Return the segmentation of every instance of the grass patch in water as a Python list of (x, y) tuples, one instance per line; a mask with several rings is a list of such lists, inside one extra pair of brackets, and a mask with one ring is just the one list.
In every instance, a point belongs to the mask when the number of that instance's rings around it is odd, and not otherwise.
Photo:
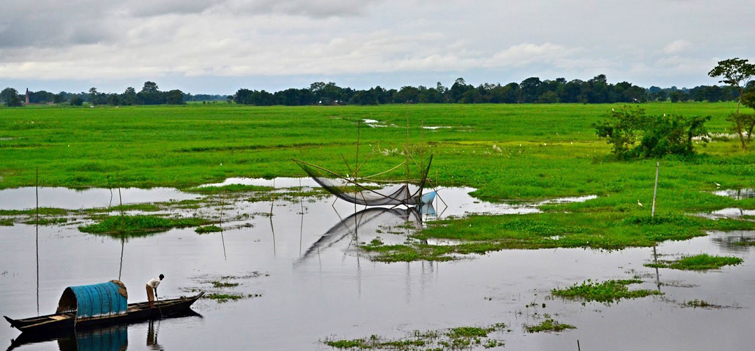
[(220, 232), (223, 230), (219, 226), (211, 225), (207, 226), (196, 227), (195, 232), (199, 234), (203, 234), (216, 232)]
[[(39, 207), (39, 216), (63, 216), (68, 215), (70, 211), (65, 209), (55, 208)], [(37, 214), (37, 210), (33, 208), (32, 209), (18, 210), (0, 210), (0, 215), (5, 216), (18, 216), (25, 215), (32, 216)]]
[(630, 280), (611, 280), (601, 283), (593, 282), (589, 280), (581, 283), (577, 283), (570, 287), (565, 289), (552, 289), (551, 293), (556, 296), (568, 299), (581, 299), (587, 302), (594, 301), (606, 303), (610, 303), (625, 299), (639, 298), (654, 295), (662, 295), (663, 293), (657, 290), (629, 290), (627, 285), (643, 283), (637, 279)]
[(551, 318), (548, 314), (544, 314), (545, 320), (539, 324), (535, 325), (524, 325), (525, 330), (530, 333), (545, 332), (560, 332), (569, 329), (576, 329), (576, 327), (572, 325), (567, 324), (558, 322)]
[(681, 270), (686, 270), (701, 271), (720, 268), (729, 265), (738, 265), (743, 263), (743, 259), (731, 256), (719, 256), (704, 254), (698, 254), (700, 255), (686, 256), (674, 261), (661, 261), (658, 263), (651, 263), (645, 264), (646, 267), (657, 268), (667, 268)]
[(682, 307), (700, 308), (707, 309), (722, 309), (723, 307), (724, 306), (709, 303), (703, 300), (695, 299), (694, 300), (683, 302)]
[[(44, 226), (51, 225), (55, 225), (67, 223), (69, 219), (64, 217), (60, 217), (58, 218), (39, 218), (38, 225)], [(31, 225), (35, 225), (38, 223), (37, 222), (36, 218), (31, 218), (23, 222), (24, 224)]]
[(14, 224), (14, 222), (12, 218), (2, 218), (4, 219), (0, 219), (0, 226), (13, 226)]
[(229, 288), (236, 287), (240, 284), (238, 283), (234, 283), (219, 281), (210, 281), (212, 282), (208, 282), (213, 285), (214, 288)]
[(338, 349), (381, 350), (415, 351), (424, 350), (451, 350), (470, 349), (476, 347), (492, 348), (504, 345), (503, 341), (489, 337), (489, 333), (505, 331), (506, 327), (502, 322), (488, 327), (459, 327), (446, 330), (422, 332), (418, 330), (408, 334), (405, 338), (395, 339), (390, 339), (375, 335), (365, 338), (340, 340), (328, 338), (322, 341), (325, 345)]
[(260, 297), (263, 295), (257, 294), (248, 294), (222, 293), (211, 293), (203, 295), (202, 299), (208, 299), (216, 301), (218, 303), (224, 303), (232, 301), (236, 301), (244, 299)]
[(98, 223), (79, 227), (80, 231), (93, 234), (118, 235), (123, 231), (126, 235), (133, 236), (138, 236), (147, 234), (167, 231), (173, 228), (177, 228), (192, 227), (206, 224), (210, 221), (199, 218), (181, 218), (177, 219), (143, 215), (136, 215), (132, 216), (110, 216)]
[[(649, 247), (666, 240), (684, 240), (707, 235), (706, 230), (747, 230), (755, 227), (755, 223), (730, 219), (713, 220), (684, 214), (664, 213), (653, 217), (644, 214), (627, 215), (623, 213), (598, 211), (569, 213), (554, 212), (520, 215), (505, 215), (491, 216), (477, 215), (462, 219), (454, 218), (431, 223), (429, 227), (411, 236), (416, 242), (389, 246), (365, 245), (361, 249), (374, 253), (373, 260), (385, 262), (398, 262), (418, 260), (453, 260), (453, 255), (479, 254), (508, 249), (588, 248), (615, 250), (630, 247)], [(457, 245), (427, 245), (421, 243), (429, 239), (442, 239), (458, 241)]]
[(242, 192), (265, 191), (272, 191), (276, 188), (265, 186), (248, 185), (236, 184), (229, 184), (231, 185), (217, 186), (210, 186), (194, 187), (182, 190), (189, 193), (193, 193), (207, 195), (214, 195), (226, 193), (238, 193)]

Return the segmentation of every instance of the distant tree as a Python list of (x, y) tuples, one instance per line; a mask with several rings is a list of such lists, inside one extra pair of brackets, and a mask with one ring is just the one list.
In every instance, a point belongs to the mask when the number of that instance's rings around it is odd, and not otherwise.
[(8, 107), (22, 107), (23, 103), (16, 89), (10, 88), (5, 88), (0, 94), (0, 99), (2, 99)]
[(520, 86), (522, 97), (522, 102), (527, 103), (532, 103), (536, 102), (540, 94), (539, 89), (542, 82), (538, 77), (531, 77), (522, 81), (519, 86)]
[(118, 94), (109, 94), (107, 99), (108, 105), (115, 106), (121, 105), (120, 104), (120, 98)]
[(167, 92), (167, 96), (166, 100), (167, 104), (176, 105), (186, 104), (185, 103), (183, 93), (181, 90), (172, 90)]
[(124, 105), (132, 105), (136, 103), (137, 99), (137, 94), (134, 88), (132, 87), (128, 87), (121, 96), (121, 104)]
[(744, 92), (744, 88), (755, 74), (755, 64), (750, 64), (747, 59), (734, 58), (721, 61), (719, 61), (717, 66), (712, 69), (708, 74), (711, 78), (722, 77), (719, 83), (724, 83), (736, 88), (738, 90), (739, 94), (737, 109), (736, 113), (739, 113), (741, 98)]
[(736, 112), (726, 119), (731, 123), (730, 128), (738, 134), (742, 146), (742, 150), (746, 150), (747, 145), (751, 139), (751, 134), (755, 123), (755, 119), (748, 115), (740, 115), (740, 107), (744, 93), (745, 88), (755, 74), (755, 64), (750, 64), (747, 59), (734, 58), (721, 61), (707, 74), (711, 77), (723, 77), (719, 82), (727, 84), (732, 87), (737, 89), (738, 93)]
[(82, 106), (84, 101), (81, 97), (75, 96), (77, 97), (73, 97), (70, 101), (70, 104), (73, 106)]

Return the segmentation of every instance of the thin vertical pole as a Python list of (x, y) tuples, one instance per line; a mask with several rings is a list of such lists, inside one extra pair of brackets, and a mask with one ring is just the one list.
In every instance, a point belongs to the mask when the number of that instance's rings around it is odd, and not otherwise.
[(38, 185), (38, 178), (39, 172), (37, 166), (36, 171), (35, 189), (36, 205), (36, 218), (35, 222), (36, 222), (35, 226), (36, 230), (36, 269), (36, 283), (37, 313), (39, 317), (39, 229), (38, 231), (39, 225), (39, 208)]
[(120, 178), (119, 180), (119, 185), (118, 189), (119, 195), (119, 200), (121, 216), (121, 243), (122, 245), (120, 259), (119, 273), (118, 280), (121, 280), (123, 260), (124, 251), (125, 243), (125, 218), (120, 185)]
[[(654, 217), (656, 205), (657, 190), (658, 186), (659, 172), (659, 160), (657, 164), (655, 180), (653, 201), (651, 213), (651, 217)], [(657, 259), (658, 255), (657, 254), (657, 241), (653, 247), (653, 251), (654, 259), (656, 274), (656, 283), (659, 291), (660, 290), (659, 269), (658, 270)]]
[(220, 213), (219, 224), (221, 231), (221, 238), (224, 254), (224, 259), (227, 260), (226, 247), (225, 248), (224, 235), (224, 231), (222, 226), (223, 212), (224, 208), (225, 190), (221, 193), (221, 202)]
[(655, 180), (654, 193), (652, 206), (651, 217), (655, 217), (654, 216), (656, 205), (656, 200), (658, 184), (659, 174), (659, 162), (658, 160), (657, 164)]

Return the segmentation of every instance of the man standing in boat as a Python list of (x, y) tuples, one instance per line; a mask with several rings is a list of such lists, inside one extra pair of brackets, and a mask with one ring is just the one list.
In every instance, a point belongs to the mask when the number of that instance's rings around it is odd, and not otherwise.
[(148, 298), (149, 306), (150, 308), (154, 308), (154, 303), (155, 299), (157, 296), (157, 288), (161, 282), (164, 278), (164, 274), (160, 274), (158, 278), (154, 278), (149, 281), (146, 285), (146, 289)]

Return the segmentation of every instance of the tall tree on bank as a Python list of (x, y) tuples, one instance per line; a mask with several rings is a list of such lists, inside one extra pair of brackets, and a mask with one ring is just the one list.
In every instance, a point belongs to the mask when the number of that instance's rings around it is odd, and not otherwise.
[(755, 74), (755, 64), (749, 63), (747, 59), (734, 58), (721, 61), (708, 74), (711, 78), (723, 77), (719, 82), (727, 84), (737, 89), (739, 94), (737, 100), (737, 109), (735, 113), (730, 114), (727, 120), (732, 123), (732, 129), (738, 134), (743, 150), (746, 150), (746, 146), (750, 142), (753, 129), (755, 128), (755, 115), (751, 114), (740, 114), (740, 107), (744, 93), (744, 89)]

